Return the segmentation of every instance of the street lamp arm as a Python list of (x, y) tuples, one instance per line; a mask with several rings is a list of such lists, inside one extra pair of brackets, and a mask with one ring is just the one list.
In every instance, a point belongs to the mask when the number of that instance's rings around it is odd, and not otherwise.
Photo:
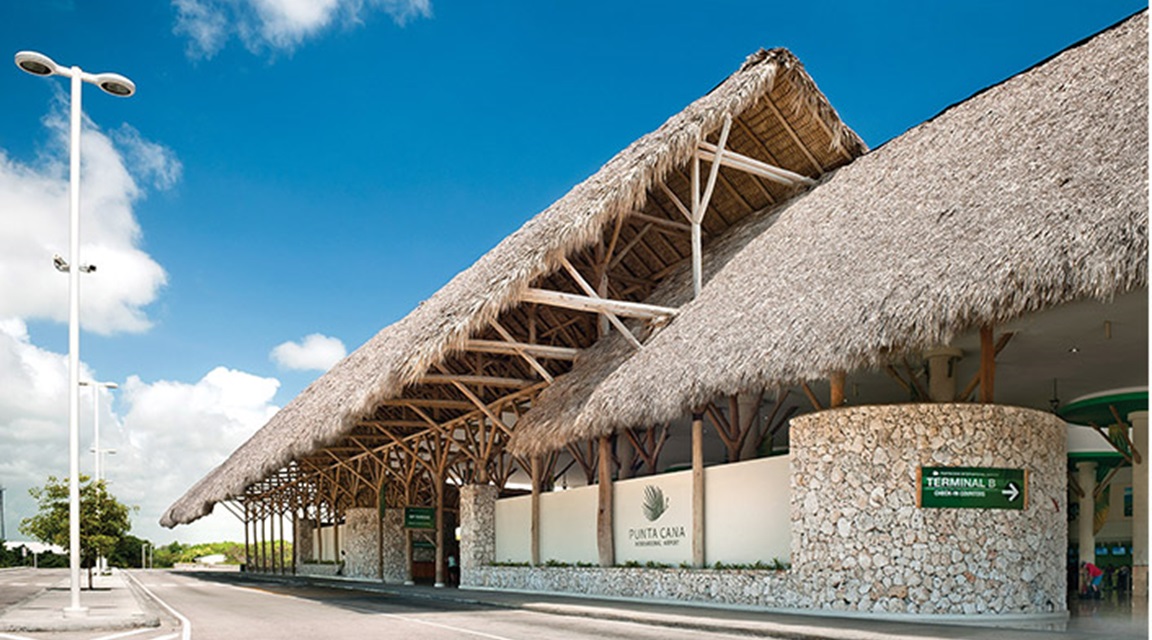
[(22, 70), (33, 75), (42, 76), (57, 75), (70, 78), (78, 77), (83, 81), (97, 86), (108, 94), (119, 97), (128, 97), (136, 93), (136, 86), (131, 80), (120, 74), (108, 72), (94, 74), (83, 71), (79, 66), (65, 67), (60, 65), (46, 55), (32, 51), (20, 51), (15, 56), (14, 60), (17, 66)]

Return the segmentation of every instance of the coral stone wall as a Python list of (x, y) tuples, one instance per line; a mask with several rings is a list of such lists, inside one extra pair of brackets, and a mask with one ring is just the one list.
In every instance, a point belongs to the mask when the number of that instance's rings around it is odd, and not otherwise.
[(315, 526), (313, 522), (306, 519), (297, 518), (294, 522), (294, 544), (293, 546), (296, 557), (296, 565), (316, 560), (314, 553)]
[(403, 583), (408, 579), (407, 560), (406, 556), (407, 534), (403, 526), (403, 508), (387, 508), (383, 518), (383, 581), (387, 583)]
[(496, 501), (498, 494), (497, 487), (490, 485), (467, 485), (460, 487), (459, 502), (461, 535), (460, 542), (460, 555), (461, 579), (465, 580), (469, 570), (487, 566), (496, 560)]
[(341, 543), (345, 563), (343, 575), (350, 577), (376, 579), (378, 575), (378, 510), (374, 508), (350, 508), (345, 513), (345, 525), (341, 532), (343, 536)]
[[(793, 418), (791, 425), (792, 485), (792, 583), (802, 601), (821, 609), (932, 614), (1039, 613), (1065, 611), (1066, 508), (1066, 426), (1056, 416), (1035, 410), (995, 405), (957, 404), (906, 404), (841, 408)], [(917, 471), (920, 466), (1006, 467), (1028, 469), (1028, 506), (1024, 511), (992, 509), (925, 509), (917, 507)]]

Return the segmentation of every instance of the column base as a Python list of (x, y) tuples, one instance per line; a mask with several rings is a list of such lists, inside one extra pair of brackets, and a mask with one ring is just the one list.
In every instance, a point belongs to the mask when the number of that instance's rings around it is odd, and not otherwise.
[(88, 616), (89, 608), (80, 606), (82, 607), (65, 607), (63, 610), (63, 614), (65, 618), (83, 618)]

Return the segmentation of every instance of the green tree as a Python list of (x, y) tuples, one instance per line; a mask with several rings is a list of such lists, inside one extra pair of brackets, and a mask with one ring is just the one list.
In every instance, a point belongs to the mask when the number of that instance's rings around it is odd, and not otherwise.
[[(98, 557), (109, 555), (131, 527), (129, 514), (135, 510), (124, 505), (109, 494), (104, 481), (94, 482), (85, 476), (80, 475), (80, 548), (82, 565), (88, 567), (89, 589), (92, 589), (92, 569)], [(35, 516), (22, 520), (19, 527), (20, 531), (41, 541), (69, 548), (69, 489), (67, 479), (60, 480), (50, 475), (44, 487), (30, 488), (29, 493), (38, 502), (38, 512)]]

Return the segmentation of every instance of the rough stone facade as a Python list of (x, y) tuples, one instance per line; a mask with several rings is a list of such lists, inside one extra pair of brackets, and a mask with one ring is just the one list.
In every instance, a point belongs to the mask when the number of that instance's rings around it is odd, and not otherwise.
[(471, 570), (489, 565), (496, 560), (495, 521), (495, 509), (498, 492), (497, 487), (490, 485), (466, 485), (459, 488), (459, 507), (461, 532), (460, 547), (460, 563), (462, 578)]
[(407, 560), (406, 555), (407, 533), (403, 525), (403, 508), (387, 508), (383, 518), (383, 581), (387, 583), (403, 583), (408, 579)]
[(294, 542), (293, 546), (296, 557), (295, 565), (298, 565), (316, 560), (315, 553), (315, 525), (312, 521), (297, 518), (294, 523)]
[[(877, 614), (1041, 616), (1066, 612), (1064, 567), (1066, 547), (1066, 436), (1064, 423), (1051, 414), (1025, 408), (969, 404), (905, 404), (840, 408), (794, 418), (791, 427), (792, 484), (791, 488), (792, 566), (791, 571), (715, 570), (624, 568), (512, 567), (490, 566), (494, 558), (494, 487), (464, 487), (461, 491), (463, 587), (566, 593), (788, 609), (830, 610)], [(1026, 510), (917, 508), (917, 473), (921, 466), (1016, 467), (1028, 471), (1028, 505)]]
[(635, 598), (794, 609), (798, 604), (786, 572), (766, 570), (662, 569), (632, 568), (504, 567), (490, 566), (467, 572), (463, 578), (463, 587), (541, 592), (555, 592), (623, 598)]
[[(920, 614), (1011, 614), (1065, 611), (1065, 561), (1067, 538), (1066, 469), (1066, 426), (1057, 416), (1035, 410), (995, 405), (959, 404), (907, 404), (899, 405), (850, 407), (793, 418), (790, 435), (792, 462), (792, 582), (804, 606), (823, 609)], [(923, 509), (917, 507), (917, 473), (920, 466), (1018, 467), (1028, 471), (1028, 504), (1026, 510), (976, 509)]]
[(341, 542), (345, 564), (343, 574), (348, 577), (374, 579), (379, 577), (378, 553), (379, 537), (378, 512), (376, 508), (358, 508), (348, 508), (345, 514), (345, 525), (342, 530), (343, 538)]

